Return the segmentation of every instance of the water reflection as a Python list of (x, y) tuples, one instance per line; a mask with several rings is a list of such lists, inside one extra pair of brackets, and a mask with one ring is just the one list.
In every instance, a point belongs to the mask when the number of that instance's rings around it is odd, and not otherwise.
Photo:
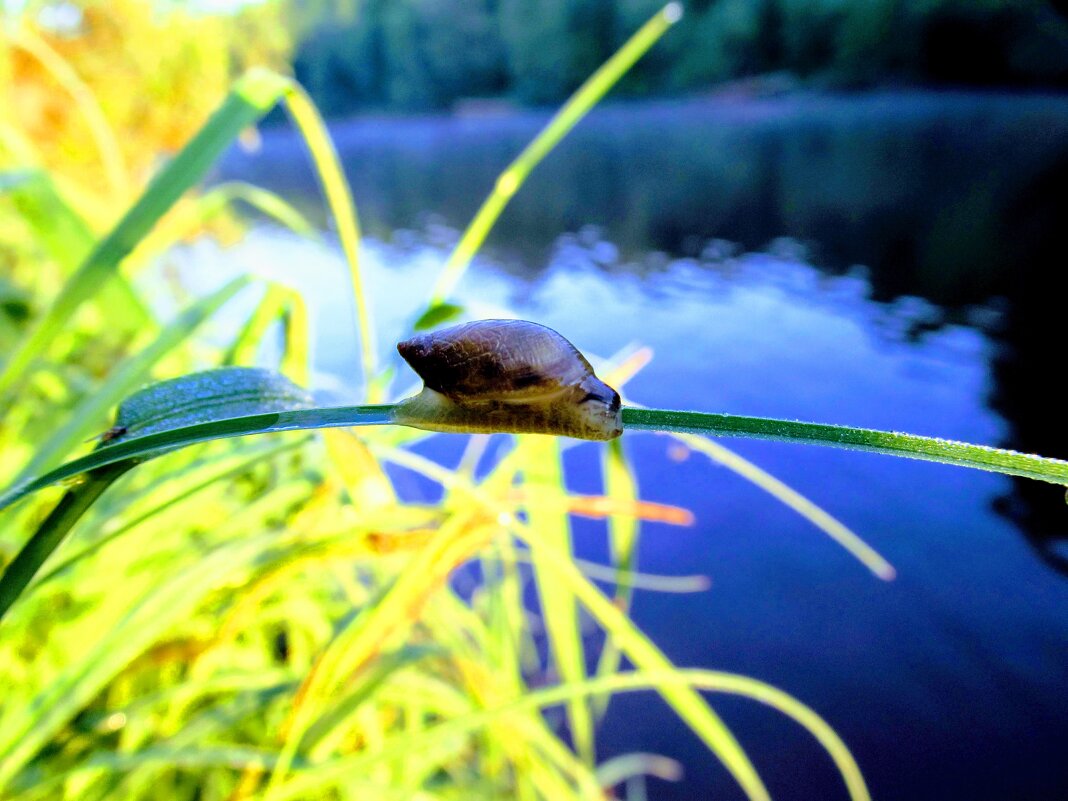
[[(648, 404), (839, 422), (931, 434), (1068, 456), (1062, 403), (1051, 386), (1061, 360), (1063, 295), (1050, 288), (1063, 267), (1068, 99), (973, 97), (952, 94), (789, 100), (733, 106), (698, 103), (607, 109), (593, 116), (534, 176), (506, 213), (487, 253), (460, 289), (475, 318), (513, 312), (555, 327), (587, 352), (607, 357), (635, 340), (653, 347), (656, 358), (626, 389), (633, 399)], [(680, 462), (660, 437), (627, 437), (643, 491), (651, 500), (693, 508), (698, 522), (691, 530), (646, 525), (640, 561), (651, 572), (708, 573), (714, 589), (701, 597), (640, 595), (634, 615), (676, 661), (749, 673), (790, 690), (825, 715), (854, 749), (878, 798), (1053, 798), (1068, 782), (1057, 748), (1068, 734), (1061, 692), (1068, 679), (1068, 583), (1037, 560), (1018, 531), (1049, 561), (1062, 567), (1066, 508), (1057, 487), (936, 465), (772, 443), (738, 441), (731, 446), (828, 508), (890, 558), (902, 578), (890, 586), (875, 581), (796, 517), (739, 479), (694, 455)], [(383, 343), (397, 341), (414, 315), (459, 226), (474, 212), (485, 188), (545, 118), (523, 114), (495, 120), (419, 119), (343, 125), (336, 130), (365, 223), (380, 241), (367, 244), (370, 289)], [(264, 270), (285, 282), (300, 263), (318, 333), (318, 384), (339, 399), (352, 397), (355, 353), (350, 304), (338, 250), (265, 230), (225, 257), (230, 269)], [(655, 699), (633, 697), (614, 703), (603, 734), (606, 755), (636, 748), (680, 756), (688, 769), (683, 786), (657, 786), (656, 797), (732, 797), (730, 782), (684, 734)], [(841, 797), (838, 781), (810, 742), (786, 724), (748, 705), (718, 706), (748, 741), (775, 752), (765, 769), (773, 794), (794, 797), (799, 775), (815, 797)], [(263, 182), (318, 209), (306, 167), (291, 137), (273, 132), (259, 157), (233, 156), (229, 174)], [(598, 457), (592, 446), (578, 446), (566, 458), (578, 492), (595, 490)], [(603, 529), (579, 520), (575, 534), (585, 557), (603, 558)], [(219, 257), (199, 250), (192, 259), (207, 280), (219, 280)], [(457, 457), (450, 437), (428, 443), (429, 453), (446, 461)]]

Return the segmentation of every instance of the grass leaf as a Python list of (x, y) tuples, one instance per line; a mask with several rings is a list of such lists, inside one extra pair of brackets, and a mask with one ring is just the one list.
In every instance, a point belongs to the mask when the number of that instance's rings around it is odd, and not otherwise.
[[(534, 437), (522, 440), (519, 446), (524, 486), (529, 495), (526, 507), (529, 527), (538, 532), (538, 537), (558, 551), (570, 554), (572, 550), (570, 521), (565, 510), (543, 501), (543, 497), (566, 493), (558, 438)], [(586, 677), (586, 665), (580, 619), (574, 596), (559, 585), (551, 565), (547, 565), (542, 557), (544, 550), (533, 550), (532, 560), (545, 629), (548, 637), (553, 662), (561, 679), (566, 682), (578, 682)], [(569, 727), (577, 752), (589, 766), (595, 759), (593, 722), (589, 707), (584, 698), (568, 703), (567, 712)]]
[(1068, 485), (1068, 461), (932, 437), (836, 425), (724, 414), (625, 407), (623, 411), (624, 429), (746, 437), (786, 442), (816, 444), (847, 449), (887, 454), (974, 468)]
[(650, 19), (571, 96), (536, 137), (498, 177), (492, 191), (479, 209), (447, 261), (432, 291), (428, 312), (445, 303), (501, 213), (532, 171), (625, 74), (681, 16), (682, 8), (678, 2), (668, 4)]

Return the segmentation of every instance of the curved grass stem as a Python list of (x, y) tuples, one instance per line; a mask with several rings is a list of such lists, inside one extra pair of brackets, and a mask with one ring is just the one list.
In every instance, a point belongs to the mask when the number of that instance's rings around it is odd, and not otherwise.
[[(625, 407), (623, 413), (624, 429), (664, 432), (681, 432), (715, 436), (735, 436), (820, 445), (933, 461), (1035, 479), (1068, 486), (1068, 461), (938, 438), (844, 426), (735, 415)], [(103, 466), (154, 455), (170, 450), (216, 439), (282, 431), (392, 424), (395, 404), (316, 408), (231, 417), (122, 440), (69, 462), (41, 476), (12, 487), (0, 495), (0, 510), (40, 489)]]
[(82, 481), (67, 492), (8, 566), (0, 578), (0, 621), (29, 584), (40, 568), (86, 511), (119, 477), (136, 464), (133, 459), (95, 469), (87, 473)]
[(625, 407), (623, 411), (624, 429), (689, 433), (718, 436), (733, 436), (812, 444), (899, 456), (967, 467), (1068, 485), (1068, 461), (985, 446), (926, 436), (836, 425), (737, 415)]

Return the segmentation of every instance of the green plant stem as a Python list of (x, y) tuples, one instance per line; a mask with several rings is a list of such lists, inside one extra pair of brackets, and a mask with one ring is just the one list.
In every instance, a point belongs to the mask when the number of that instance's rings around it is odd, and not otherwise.
[[(1068, 461), (937, 438), (843, 426), (734, 415), (624, 407), (623, 411), (624, 429), (669, 432), (683, 432), (714, 436), (736, 436), (829, 446), (933, 461), (1068, 485)], [(44, 487), (99, 467), (134, 458), (142, 458), (185, 446), (223, 438), (282, 431), (392, 424), (393, 404), (305, 409), (226, 418), (119, 441), (65, 464), (33, 480), (10, 488), (0, 496), (0, 510)]]
[(36, 479), (11, 488), (0, 497), (0, 510), (42, 488), (99, 467), (162, 454), (167, 451), (203, 442), (232, 437), (285, 431), (387, 424), (391, 422), (392, 404), (380, 405), (320, 408), (257, 414), (222, 419), (180, 427), (147, 435), (117, 441), (63, 465)]
[(624, 429), (688, 433), (718, 436), (734, 436), (819, 445), (886, 454), (968, 467), (1068, 485), (1068, 461), (939, 438), (853, 427), (738, 415), (625, 407), (623, 411)]
[(462, 236), (434, 285), (429, 306), (444, 304), (501, 213), (532, 171), (545, 157), (604, 96), (630, 68), (682, 15), (681, 4), (673, 2), (666, 5), (647, 22), (574, 93), (537, 136), (499, 176), (493, 189)]
[[(0, 578), (0, 618), (27, 585), (37, 570), (77, 520), (113, 480), (140, 461), (180, 447), (216, 439), (260, 433), (392, 423), (393, 404), (304, 409), (228, 418), (186, 426), (111, 443), (0, 495), (0, 510), (42, 487), (86, 473), (88, 478), (65, 496)], [(895, 455), (981, 469), (1068, 485), (1068, 462), (984, 446), (901, 433), (758, 417), (625, 407), (622, 414), (626, 429), (749, 437), (788, 442), (799, 442)]]
[(0, 621), (40, 568), (90, 506), (123, 474), (136, 464), (136, 460), (131, 459), (123, 462), (112, 464), (89, 471), (77, 485), (68, 490), (0, 577)]

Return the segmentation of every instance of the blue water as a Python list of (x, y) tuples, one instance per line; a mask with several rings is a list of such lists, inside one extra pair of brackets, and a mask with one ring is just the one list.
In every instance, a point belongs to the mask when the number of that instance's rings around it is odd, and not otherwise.
[[(1024, 369), (1040, 357), (1026, 348), (1044, 324), (1042, 294), (1025, 292), (1018, 249), (1061, 236), (1026, 226), (1059, 206), (1040, 189), (1068, 146), (1068, 102), (1054, 98), (911, 98), (794, 102), (724, 110), (714, 105), (620, 107), (593, 118), (558, 159), (581, 176), (524, 188), (525, 205), (501, 227), (523, 240), (514, 246), (498, 238), (458, 291), (472, 318), (514, 315), (552, 325), (591, 357), (608, 357), (634, 344), (651, 347), (655, 358), (624, 388), (629, 400), (647, 405), (786, 417), (894, 429), (992, 444), (1019, 443), (1063, 457), (1064, 422), (1026, 404), (1048, 375)], [(1058, 799), (1068, 797), (1068, 764), (1061, 753), (1068, 734), (1068, 583), (1031, 545), (1050, 541), (1021, 520), (1042, 519), (1068, 532), (1060, 490), (965, 469), (813, 447), (741, 440), (721, 440), (837, 517), (885, 556), (899, 572), (896, 581), (881, 582), (814, 527), (734, 473), (658, 435), (626, 434), (644, 498), (693, 510), (693, 527), (643, 524), (639, 566), (651, 573), (708, 575), (711, 589), (698, 594), (637, 593), (633, 617), (676, 663), (748, 674), (791, 693), (832, 723), (854, 753), (876, 799)], [(377, 120), (341, 126), (337, 134), (372, 236), (363, 250), (384, 359), (424, 300), (458, 223), (444, 184), (459, 186), (455, 205), (470, 211), (473, 191), (544, 118), (522, 115), (498, 120)], [(312, 243), (261, 224), (244, 245), (223, 254), (202, 243), (181, 255), (194, 282), (218, 281), (220, 261), (290, 283), (306, 293), (316, 330), (316, 388), (325, 399), (350, 400), (358, 394), (352, 308), (335, 242)], [(599, 736), (602, 757), (635, 750), (665, 754), (683, 763), (682, 782), (648, 781), (650, 798), (742, 798), (722, 768), (654, 695), (616, 698)], [(778, 799), (835, 799), (847, 796), (827, 756), (799, 727), (751, 701), (712, 697)], [(293, 141), (272, 132), (261, 156), (233, 156), (231, 175), (290, 175), (275, 188), (292, 188), (303, 162)], [(575, 491), (598, 491), (598, 445), (582, 443), (567, 452), (568, 481)], [(698, 211), (703, 205), (722, 213), (728, 188), (736, 218), (749, 199), (772, 219), (747, 222), (734, 241)], [(576, 549), (587, 558), (605, 559), (604, 525), (576, 518)], [(737, 180), (697, 186), (712, 157), (686, 159), (712, 145), (738, 154), (714, 167)], [(811, 141), (825, 141), (822, 173), (781, 160)], [(936, 255), (968, 240), (984, 256), (940, 272)], [(450, 465), (459, 457), (460, 439), (438, 436), (422, 450)], [(634, 198), (633, 181), (660, 194), (649, 208), (604, 199)], [(427, 174), (422, 192), (402, 166), (391, 184), (388, 166), (414, 163)], [(680, 158), (655, 181), (637, 162), (665, 163)], [(432, 492), (410, 477), (399, 476), (400, 486), (413, 496)], [(418, 384), (398, 361), (397, 393)], [(969, 155), (959, 163), (938, 165), (939, 153)], [(670, 198), (674, 181), (683, 183), (674, 218)], [(1005, 511), (1042, 507), (1039, 517)], [(786, 179), (800, 167), (809, 181)]]

